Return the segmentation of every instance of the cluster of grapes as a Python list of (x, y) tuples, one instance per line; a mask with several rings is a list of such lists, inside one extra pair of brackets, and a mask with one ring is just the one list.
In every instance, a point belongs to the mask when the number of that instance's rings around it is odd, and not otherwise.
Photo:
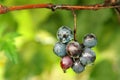
[(73, 39), (73, 35), (74, 36), (72, 31), (69, 27), (63, 26), (59, 28), (57, 34), (58, 41), (54, 46), (53, 50), (56, 55), (60, 57), (61, 57), (61, 61), (60, 63), (61, 67), (65, 73), (67, 69), (71, 67), (72, 68), (74, 72), (78, 73), (82, 73), (80, 72), (84, 71), (86, 65), (91, 64), (95, 61), (96, 57), (96, 56), (94, 52), (91, 48), (95, 46), (97, 44), (97, 40), (94, 34), (90, 33), (92, 34), (89, 34), (85, 35), (83, 39), (83, 43), (79, 44), (80, 43), (76, 41)]

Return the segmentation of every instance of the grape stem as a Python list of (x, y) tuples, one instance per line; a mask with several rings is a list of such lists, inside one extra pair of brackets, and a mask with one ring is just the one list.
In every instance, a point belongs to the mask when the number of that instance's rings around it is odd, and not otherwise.
[(8, 7), (1, 5), (0, 6), (0, 14), (4, 14), (8, 12), (19, 10), (30, 9), (43, 8), (47, 8), (52, 10), (53, 11), (57, 10), (55, 9), (69, 10), (96, 10), (108, 8), (120, 8), (120, 4), (112, 4), (106, 5), (102, 4), (88, 5), (81, 5), (83, 6), (79, 5), (74, 5), (76, 6), (70, 5), (62, 5), (64, 4), (58, 5), (57, 3), (57, 5), (49, 3), (47, 4), (31, 4), (18, 6), (14, 6)]
[(76, 41), (76, 36), (77, 26), (76, 15), (73, 9), (72, 13), (73, 11), (74, 23), (74, 41)]

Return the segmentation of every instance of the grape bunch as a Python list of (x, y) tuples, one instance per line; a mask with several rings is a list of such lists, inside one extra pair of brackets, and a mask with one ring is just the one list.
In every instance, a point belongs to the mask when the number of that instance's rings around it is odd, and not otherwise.
[(53, 50), (55, 54), (59, 57), (61, 57), (60, 65), (63, 71), (66, 72), (67, 69), (72, 68), (75, 73), (80, 73), (84, 71), (86, 66), (90, 64), (93, 64), (96, 58), (95, 52), (91, 49), (97, 44), (97, 40), (94, 34), (91, 33), (84, 36), (83, 41), (84, 42), (80, 44), (79, 42), (74, 40), (73, 37), (74, 37), (73, 32), (70, 28), (66, 26), (63, 26), (59, 28), (57, 33), (57, 37), (58, 41), (54, 46)]

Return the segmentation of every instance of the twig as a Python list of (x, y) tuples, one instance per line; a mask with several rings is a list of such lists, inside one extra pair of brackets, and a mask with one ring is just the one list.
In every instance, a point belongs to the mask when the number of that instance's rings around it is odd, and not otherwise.
[[(105, 0), (104, 3), (104, 5), (107, 5), (105, 6), (110, 5), (120, 5), (120, 0)], [(117, 13), (120, 15), (120, 6), (119, 8), (115, 8)]]
[(46, 8), (54, 10), (53, 11), (57, 9), (68, 10), (96, 10), (108, 8), (119, 8), (120, 6), (120, 5), (107, 5), (107, 6), (102, 4), (88, 5), (79, 6), (65, 5), (61, 5), (47, 4), (30, 4), (28, 5), (14, 6), (8, 7), (1, 5), (0, 6), (0, 14), (3, 14), (11, 11), (20, 10), (28, 9), (41, 8)]

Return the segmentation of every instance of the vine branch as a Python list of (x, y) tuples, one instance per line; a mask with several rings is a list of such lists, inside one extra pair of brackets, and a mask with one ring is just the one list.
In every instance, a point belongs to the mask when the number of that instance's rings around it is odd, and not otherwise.
[(1, 5), (0, 6), (0, 14), (2, 14), (13, 11), (20, 10), (28, 9), (43, 8), (47, 8), (52, 10), (53, 11), (57, 10), (55, 9), (69, 10), (96, 10), (108, 8), (120, 8), (120, 4), (118, 5), (119, 4), (114, 4), (106, 5), (102, 4), (88, 5), (79, 5), (75, 6), (71, 5), (65, 5), (61, 4), (63, 5), (48, 4), (30, 4), (28, 5), (14, 6), (9, 7)]

